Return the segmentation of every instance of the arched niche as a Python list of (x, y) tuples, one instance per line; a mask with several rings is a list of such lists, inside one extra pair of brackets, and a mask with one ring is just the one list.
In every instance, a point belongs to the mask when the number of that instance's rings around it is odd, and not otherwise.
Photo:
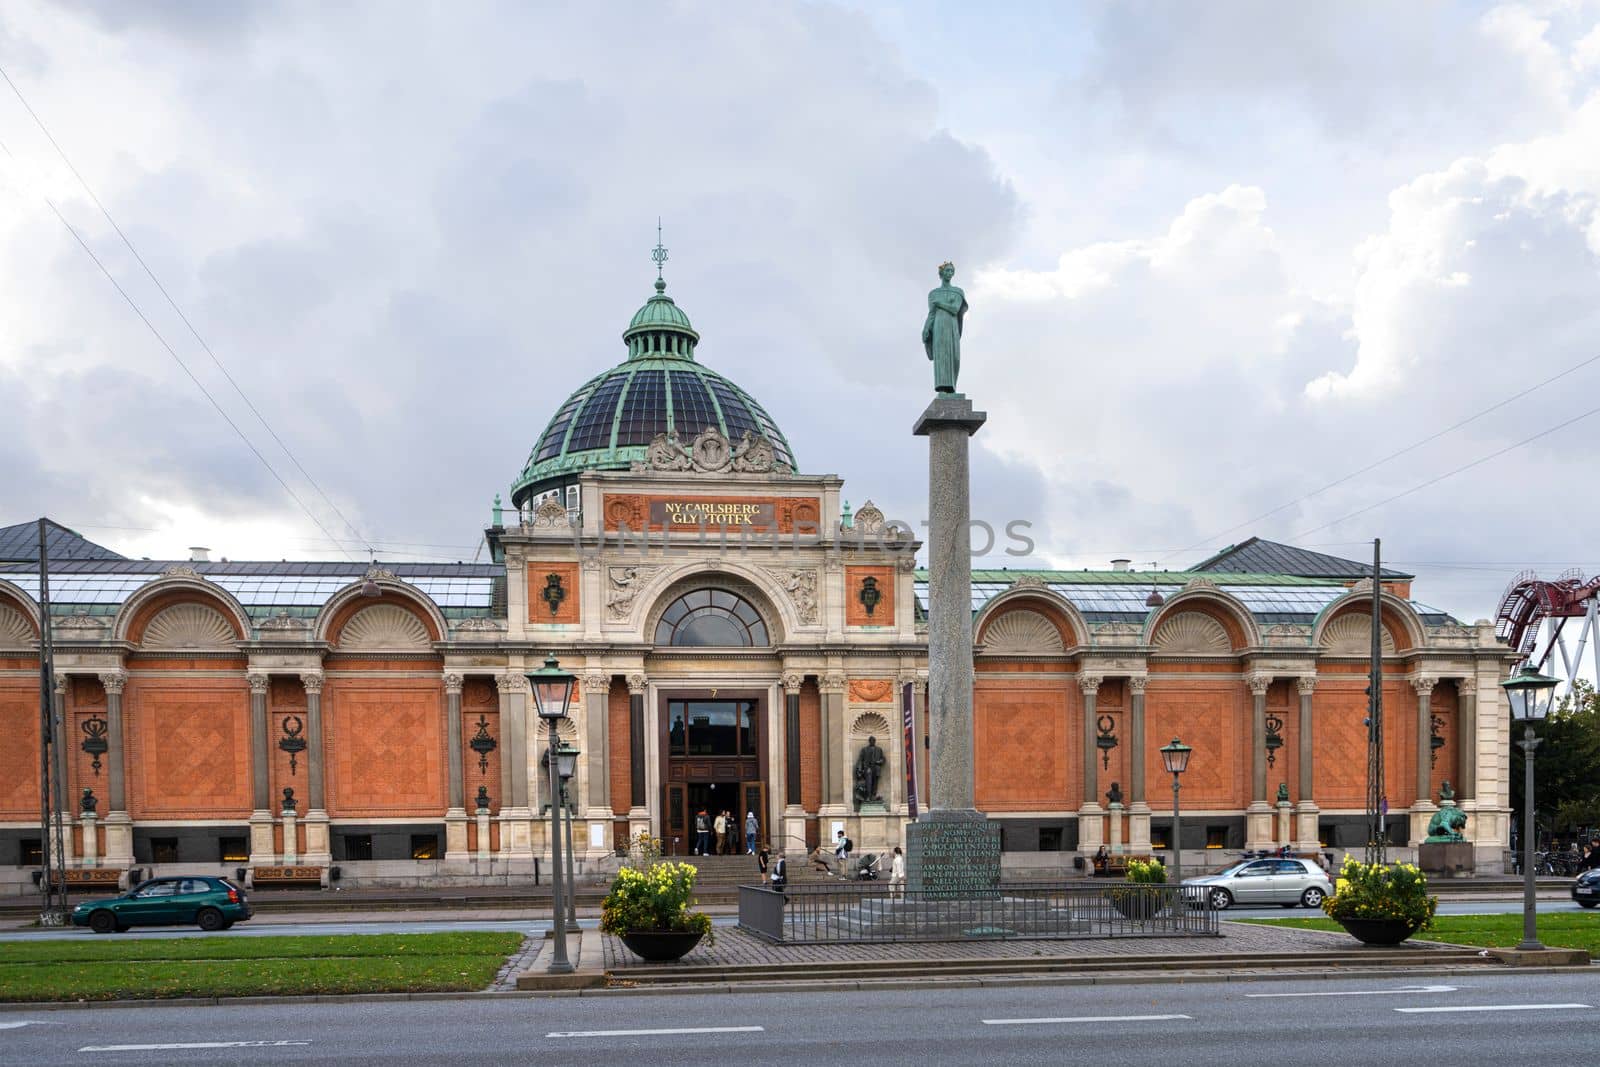
[(1069, 600), (1047, 587), (1030, 586), (1009, 588), (987, 602), (975, 620), (976, 641), (981, 647), (981, 655), (988, 657), (1040, 655), (1061, 655), (1087, 642), (1088, 626), (1081, 614)]
[[(1146, 622), (1145, 641), (1159, 654), (1227, 654), (1261, 644), (1259, 629), (1248, 609), (1235, 598), (1214, 586), (1208, 584), (1198, 587), (1187, 587), (1154, 612)], [(1219, 630), (1226, 640), (1225, 646), (1218, 638)]]
[[(1365, 591), (1349, 593), (1325, 607), (1313, 626), (1313, 646), (1331, 654), (1370, 655), (1371, 615), (1371, 593), (1369, 585)], [(1381, 643), (1384, 654), (1398, 653), (1421, 647), (1427, 642), (1421, 620), (1409, 603), (1385, 592), (1380, 598)], [(1366, 641), (1356, 648), (1358, 640)]]
[[(119, 609), (112, 631), (113, 638), (145, 645), (147, 631), (158, 618), (164, 620), (157, 630), (159, 640), (174, 640), (191, 625), (211, 625), (214, 629), (214, 622), (200, 623), (208, 610), (220, 618), (235, 642), (246, 640), (251, 632), (251, 622), (242, 605), (225, 589), (194, 573), (166, 575), (142, 586)], [(171, 615), (167, 612), (184, 605), (190, 605), (199, 610)], [(219, 648), (232, 646), (218, 635), (208, 647)], [(182, 622), (182, 615), (189, 615), (189, 623)]]
[[(442, 613), (436, 604), (421, 591), (385, 572), (375, 571), (370, 576), (356, 580), (334, 594), (319, 612), (313, 632), (316, 639), (342, 646), (344, 629), (358, 616), (368, 609), (379, 606), (395, 608), (411, 615), (418, 621), (426, 635), (425, 646), (442, 639), (448, 628)], [(369, 623), (385, 617), (394, 622), (396, 617), (387, 612), (377, 618), (369, 616)]]
[(769, 647), (781, 644), (784, 638), (785, 618), (777, 606), (776, 599), (756, 580), (724, 567), (716, 570), (689, 571), (669, 582), (655, 599), (646, 615), (642, 636), (646, 642), (655, 643), (663, 618), (686, 596), (692, 593), (717, 591), (729, 594), (746, 604), (756, 613), (765, 629), (767, 640), (765, 645), (750, 644), (715, 646), (697, 646), (681, 645), (675, 647)]

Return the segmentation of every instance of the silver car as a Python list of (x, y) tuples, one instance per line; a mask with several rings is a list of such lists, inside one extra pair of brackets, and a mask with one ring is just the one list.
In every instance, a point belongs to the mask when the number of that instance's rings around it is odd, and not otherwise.
[(1284, 858), (1261, 858), (1246, 860), (1212, 873), (1183, 881), (1184, 897), (1193, 902), (1208, 900), (1213, 909), (1223, 910), (1233, 905), (1277, 904), (1285, 907), (1304, 906), (1316, 909), (1334, 891), (1329, 878), (1318, 864), (1304, 860)]

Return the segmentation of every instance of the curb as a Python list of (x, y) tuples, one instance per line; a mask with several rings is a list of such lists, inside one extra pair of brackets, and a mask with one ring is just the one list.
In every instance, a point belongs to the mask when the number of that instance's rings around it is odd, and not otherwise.
[[(1410, 978), (1492, 974), (1496, 975), (1581, 974), (1586, 969), (1572, 966), (1508, 968), (1480, 965), (1379, 968), (1330, 972), (1323, 970), (1258, 972), (1186, 971), (1163, 973), (1110, 973), (1095, 975), (988, 976), (953, 978), (898, 978), (804, 982), (720, 983), (533, 991), (524, 990), (248, 997), (223, 997), (66, 1002), (0, 1002), (0, 1013), (167, 1007), (229, 1007), (316, 1004), (371, 1004), (475, 1000), (484, 1001), (609, 996), (613, 997), (730, 994), (899, 991), (1044, 986), (1148, 985), (1288, 981), (1333, 981), (1384, 976)], [(1588, 969), (1600, 975), (1600, 964), (1590, 964)]]

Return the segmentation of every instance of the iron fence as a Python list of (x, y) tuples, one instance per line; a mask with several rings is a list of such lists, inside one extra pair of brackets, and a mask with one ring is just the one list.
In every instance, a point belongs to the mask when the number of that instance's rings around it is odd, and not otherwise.
[(899, 890), (884, 884), (792, 884), (782, 892), (763, 886), (739, 886), (739, 927), (772, 942), (799, 944), (878, 942), (1217, 936), (1220, 932), (1218, 913), (1191, 887), (1185, 907), (1179, 904), (1177, 886), (1084, 881), (1003, 883), (991, 893), (957, 897), (934, 893)]

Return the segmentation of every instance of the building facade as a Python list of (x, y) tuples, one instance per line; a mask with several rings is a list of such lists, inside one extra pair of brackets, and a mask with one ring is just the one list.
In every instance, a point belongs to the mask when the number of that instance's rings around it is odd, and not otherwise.
[[(57, 705), (71, 743), (64, 789), (75, 866), (164, 871), (337, 867), (347, 884), (485, 882), (523, 878), (548, 847), (547, 736), (524, 677), (553, 653), (579, 680), (558, 738), (580, 752), (568, 795), (582, 865), (600, 866), (643, 831), (680, 854), (693, 849), (695, 812), (755, 813), (762, 839), (794, 850), (830, 840), (838, 827), (869, 851), (900, 842), (916, 796), (927, 797), (925, 583), (912, 530), (868, 503), (850, 511), (838, 476), (800, 474), (792, 447), (760, 403), (697, 360), (698, 334), (660, 284), (623, 333), (627, 360), (583, 384), (555, 413), (486, 533), (489, 564), (133, 561), (55, 527), (50, 548)], [(1002, 570), (974, 573), (976, 800), (1000, 824), (1009, 867), (1061, 870), (1102, 844), (1139, 853), (1170, 849), (1171, 792), (1157, 749), (1176, 736), (1195, 749), (1183, 785), (1185, 862), (1278, 846), (1359, 851), (1365, 842), (1366, 698), (1372, 584), (1353, 563), (1252, 539), (1188, 572)], [(1483, 866), (1499, 868), (1508, 833), (1509, 726), (1499, 685), (1512, 659), (1486, 622), (1468, 626), (1411, 599), (1410, 576), (1385, 572), (1381, 592), (1388, 830), (1402, 855), (1420, 841), (1448, 780)], [(29, 892), (39, 850), (38, 571), (30, 524), (0, 531), (0, 889)]]

